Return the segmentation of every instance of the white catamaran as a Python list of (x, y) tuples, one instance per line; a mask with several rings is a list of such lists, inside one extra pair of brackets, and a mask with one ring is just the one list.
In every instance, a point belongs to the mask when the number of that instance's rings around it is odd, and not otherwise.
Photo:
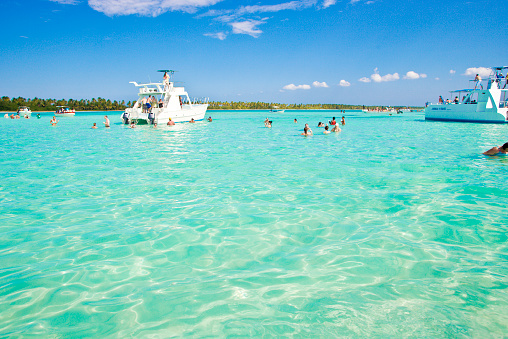
[(425, 110), (425, 120), (457, 121), (495, 123), (504, 123), (508, 122), (508, 78), (502, 76), (503, 71), (508, 71), (508, 66), (501, 67), (492, 67), (492, 71), (488, 79), (485, 88), (480, 78), (470, 81), (475, 83), (474, 88), (458, 90), (450, 92), (453, 98), (445, 101), (440, 97), (439, 103), (435, 104), (427, 104)]
[(138, 99), (131, 108), (127, 108), (121, 117), (125, 124), (132, 123), (150, 124), (157, 123), (167, 123), (170, 119), (174, 122), (188, 122), (192, 120), (196, 121), (203, 120), (208, 106), (208, 99), (196, 100), (191, 101), (184, 87), (175, 87), (170, 78), (176, 71), (170, 70), (158, 70), (164, 73), (164, 81), (161, 83), (155, 83), (139, 84), (136, 82), (132, 82), (136, 87), (140, 87), (138, 95)]

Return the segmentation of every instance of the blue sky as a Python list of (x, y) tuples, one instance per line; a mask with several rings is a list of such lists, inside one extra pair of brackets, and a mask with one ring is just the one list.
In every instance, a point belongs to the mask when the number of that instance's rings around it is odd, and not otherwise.
[(475, 1), (305, 0), (279, 1), (172, 0), (1, 0), (0, 96), (78, 99), (100, 97), (117, 100), (134, 100), (137, 92), (129, 81), (143, 82), (161, 80), (161, 76), (156, 70), (166, 68), (176, 69), (175, 80), (183, 82), (191, 97), (207, 97), (216, 101), (254, 101), (292, 103), (333, 103), (379, 105), (421, 105), (455, 89), (464, 88), (477, 72), (485, 72), (486, 67), (508, 65), (508, 1), (479, 0)]

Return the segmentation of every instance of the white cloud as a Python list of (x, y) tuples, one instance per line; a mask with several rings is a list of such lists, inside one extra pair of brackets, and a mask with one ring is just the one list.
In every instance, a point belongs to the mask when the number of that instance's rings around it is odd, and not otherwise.
[(307, 90), (311, 88), (311, 86), (305, 84), (303, 85), (298, 85), (291, 84), (284, 86), (283, 89), (288, 90), (295, 90), (302, 89)]
[(457, 72), (454, 70), (450, 70), (449, 72), (450, 74), (454, 74)]
[(261, 30), (256, 28), (256, 26), (260, 25), (265, 23), (265, 21), (253, 20), (245, 20), (247, 21), (237, 22), (233, 22), (229, 24), (232, 26), (232, 32), (235, 34), (246, 34), (251, 36), (255, 38), (257, 38), (262, 32)]
[(223, 32), (220, 32), (216, 33), (205, 33), (204, 36), (206, 36), (214, 38), (221, 40), (225, 40), (227, 36), (227, 34)]
[(321, 83), (317, 81), (315, 81), (311, 84), (315, 87), (322, 87), (327, 88), (329, 87), (326, 82), (321, 82)]
[(68, 4), (69, 5), (75, 5), (79, 3), (77, 0), (51, 0), (49, 1), (55, 2), (66, 5)]
[(354, 4), (360, 1), (361, 0), (351, 0), (350, 3), (350, 4)]
[[(109, 16), (120, 15), (128, 15), (135, 14), (154, 17), (169, 11), (181, 11), (190, 13), (194, 13), (198, 8), (211, 6), (223, 0), (88, 0), (89, 6), (93, 9)], [(60, 1), (73, 1), (71, 0), (57, 0)]]
[(413, 71), (408, 71), (404, 77), (402, 78), (407, 79), (414, 79), (425, 78), (428, 76), (425, 74), (419, 74)]
[(322, 4), (323, 8), (326, 8), (336, 4), (336, 0), (324, 0), (323, 5)]
[(26, 36), (20, 36), (20, 38), (28, 39), (28, 37)]
[(358, 80), (361, 82), (367, 83), (371, 82), (371, 79), (366, 77), (363, 77)]
[(276, 12), (284, 10), (297, 10), (310, 7), (316, 4), (316, 0), (301, 0), (299, 1), (290, 1), (290, 2), (273, 5), (261, 5), (243, 6), (235, 11), (237, 15), (259, 13)]
[(468, 68), (463, 75), (468, 76), (474, 76), (477, 74), (478, 74), (482, 77), (487, 77), (491, 74), (492, 70), (491, 68), (481, 67), (471, 67), (473, 68)]
[(383, 76), (381, 76), (377, 73), (373, 74), (371, 76), (372, 81), (377, 82), (384, 82), (400, 80), (398, 79), (400, 78), (398, 73), (391, 74), (387, 74)]
[(341, 80), (339, 84), (340, 86), (344, 87), (348, 87), (351, 85), (348, 81), (344, 80)]
[(440, 80), (440, 78), (438, 77), (436, 77), (435, 80)]

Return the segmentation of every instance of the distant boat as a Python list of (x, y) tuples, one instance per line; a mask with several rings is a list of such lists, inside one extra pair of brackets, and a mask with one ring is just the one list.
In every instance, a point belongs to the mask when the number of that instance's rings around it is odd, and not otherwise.
[[(191, 101), (184, 87), (175, 87), (174, 82), (170, 81), (170, 74), (173, 75), (175, 71), (171, 70), (158, 70), (165, 73), (165, 80), (160, 83), (155, 83), (139, 84), (136, 82), (129, 82), (140, 88), (137, 100), (132, 107), (125, 110), (121, 117), (125, 125), (131, 122), (140, 123), (167, 123), (171, 117), (172, 122), (188, 122), (192, 119), (195, 121), (203, 120), (208, 106), (208, 99), (197, 100)], [(147, 102), (150, 97), (155, 98), (152, 102)]]
[(25, 116), (26, 115), (30, 117), (32, 112), (30, 108), (26, 106), (20, 106), (17, 111), (17, 114), (21, 116)]
[(277, 106), (272, 106), (272, 109), (271, 107), (270, 112), (282, 113), (286, 110), (280, 108)]
[(508, 92), (507, 79), (501, 76), (502, 71), (508, 70), (508, 66), (493, 67), (484, 90), (481, 80), (469, 80), (475, 82), (474, 88), (450, 91), (452, 99), (444, 100), (440, 97), (439, 103), (435, 104), (427, 104), (425, 110), (425, 120), (455, 121), (475, 122), (496, 123), (504, 123), (508, 122)]
[(70, 108), (69, 106), (57, 106), (56, 105), (57, 109), (55, 113), (58, 116), (74, 116), (75, 114), (75, 110)]

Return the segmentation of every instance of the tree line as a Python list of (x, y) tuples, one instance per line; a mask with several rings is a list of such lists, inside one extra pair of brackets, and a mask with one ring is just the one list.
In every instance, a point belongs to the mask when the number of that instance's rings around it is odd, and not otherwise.
[[(71, 99), (67, 100), (63, 99), (39, 99), (41, 98), (26, 99), (21, 97), (11, 98), (3, 96), (0, 101), (0, 111), (15, 111), (21, 106), (27, 106), (33, 111), (51, 111), (56, 110), (56, 106), (68, 106), (76, 110), (82, 111), (93, 110), (105, 111), (112, 110), (123, 110), (128, 107), (132, 107), (135, 101), (113, 101), (99, 97), (100, 98), (84, 99), (77, 100)], [(250, 110), (254, 109), (267, 110), (274, 108), (276, 106), (281, 109), (294, 109), (298, 110), (313, 109), (321, 109), (340, 110), (385, 108), (386, 107), (374, 106), (335, 104), (289, 104), (257, 102), (236, 102), (232, 101), (230, 102), (210, 101), (207, 109), (214, 110)]]
[[(347, 110), (374, 109), (383, 109), (387, 106), (371, 106), (359, 105), (337, 104), (302, 104), (304, 103), (296, 104), (268, 103), (260, 102), (229, 102), (211, 101), (209, 104), (208, 109), (221, 110), (228, 110), (243, 109), (247, 110), (252, 109), (264, 109), (268, 110), (277, 107), (281, 109), (293, 109), (297, 110), (314, 109)], [(403, 107), (394, 107), (398, 109)]]
[(131, 106), (131, 102), (120, 101), (105, 99), (100, 97), (98, 98), (76, 100), (72, 99), (67, 100), (63, 99), (39, 99), (41, 98), (26, 99), (21, 97), (13, 98), (12, 99), (6, 96), (3, 96), (0, 101), (0, 111), (17, 111), (18, 107), (23, 106), (27, 106), (33, 111), (52, 111), (56, 110), (56, 106), (68, 106), (76, 110), (84, 111), (89, 110), (99, 110), (103, 111), (112, 110), (123, 110), (126, 108)]

